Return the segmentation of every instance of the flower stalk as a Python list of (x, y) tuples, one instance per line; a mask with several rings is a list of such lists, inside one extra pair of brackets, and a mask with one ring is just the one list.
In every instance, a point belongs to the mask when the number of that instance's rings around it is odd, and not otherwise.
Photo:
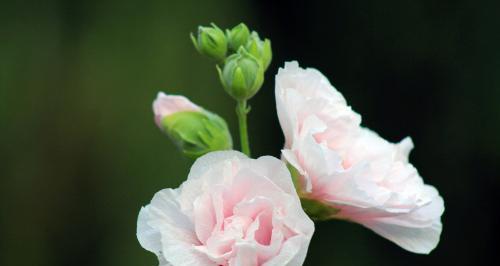
[(245, 100), (241, 100), (237, 101), (236, 113), (238, 118), (239, 125), (240, 139), (241, 151), (250, 158), (251, 154), (250, 147), (248, 138), (247, 121), (247, 114), (249, 113), (250, 109), (247, 105), (247, 101)]

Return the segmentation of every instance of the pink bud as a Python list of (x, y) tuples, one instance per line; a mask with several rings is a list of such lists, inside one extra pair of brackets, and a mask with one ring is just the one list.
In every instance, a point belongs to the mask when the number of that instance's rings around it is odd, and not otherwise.
[(163, 119), (165, 117), (178, 112), (187, 111), (200, 111), (203, 109), (190, 101), (190, 100), (183, 96), (177, 95), (168, 95), (162, 92), (159, 92), (156, 99), (153, 103), (153, 109), (155, 117), (155, 121), (157, 125), (161, 128), (161, 122)]

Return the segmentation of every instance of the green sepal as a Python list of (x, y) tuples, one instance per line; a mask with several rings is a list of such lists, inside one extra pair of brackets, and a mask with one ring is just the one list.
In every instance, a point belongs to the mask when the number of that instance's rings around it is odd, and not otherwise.
[[(229, 85), (232, 89), (235, 96), (239, 98), (245, 97), (245, 92), (246, 88), (251, 86), (248, 85), (241, 67), (236, 67), (233, 74), (233, 79), (231, 80), (231, 84)], [(246, 79), (249, 80), (251, 79)]]
[(286, 165), (291, 175), (292, 181), (299, 197), (303, 196), (302, 195), (302, 187), (300, 178), (300, 174), (298, 170), (293, 166), (289, 163), (286, 164)]
[(228, 150), (232, 149), (232, 139), (226, 122), (220, 117), (214, 114), (204, 110), (203, 112), (188, 111), (175, 113), (162, 119), (162, 125), (164, 130), (170, 138), (183, 153), (185, 155), (190, 158), (195, 159), (211, 151), (224, 150)]
[(316, 221), (322, 221), (332, 219), (340, 210), (318, 200), (307, 197), (309, 196), (303, 190), (303, 185), (301, 180), (299, 171), (293, 166), (289, 163), (287, 163), (287, 167), (290, 172), (293, 183), (301, 201), (302, 208), (310, 218)]
[(336, 208), (330, 206), (320, 201), (314, 199), (306, 198), (300, 198), (302, 207), (308, 216), (312, 219), (316, 221), (322, 221), (332, 219), (335, 215), (339, 213), (340, 210)]

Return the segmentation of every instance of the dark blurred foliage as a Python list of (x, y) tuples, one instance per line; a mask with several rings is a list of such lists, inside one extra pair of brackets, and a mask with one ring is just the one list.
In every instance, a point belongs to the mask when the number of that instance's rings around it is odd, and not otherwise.
[(156, 258), (139, 246), (135, 236), (137, 214), (141, 206), (147, 204), (155, 192), (163, 188), (178, 186), (187, 175), (191, 162), (183, 158), (153, 124), (151, 104), (158, 90), (186, 95), (199, 104), (224, 116), (237, 137), (233, 103), (220, 87), (213, 64), (196, 53), (187, 36), (197, 25), (215, 22), (224, 28), (243, 21), (273, 41), (274, 58), (262, 90), (251, 102), (250, 133), (254, 154), (278, 156), (283, 140), (275, 112), (273, 92), (274, 75), (286, 60), (298, 59), (301, 65), (320, 69), (344, 95), (355, 110), (363, 115), (363, 123), (391, 141), (398, 141), (409, 134), (417, 146), (410, 158), (426, 181), (439, 189), (445, 200), (444, 228), (441, 243), (429, 256), (411, 254), (358, 225), (335, 221), (319, 223), (305, 265), (495, 265), (499, 263), (497, 229), (500, 224), (499, 192), (500, 130), (500, 2), (463, 0), (451, 1), (275, 1), (185, 0), (181, 1), (83, 0), (3, 1), (0, 7), (0, 265), (156, 265)]

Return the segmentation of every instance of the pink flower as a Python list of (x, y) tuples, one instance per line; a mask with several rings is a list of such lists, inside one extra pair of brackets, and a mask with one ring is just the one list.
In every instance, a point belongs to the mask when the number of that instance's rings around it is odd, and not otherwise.
[(444, 210), (443, 200), (434, 187), (424, 184), (416, 169), (408, 161), (409, 152), (413, 147), (412, 139), (406, 138), (398, 144), (390, 143), (368, 129), (360, 127), (361, 117), (352, 111), (343, 97), (320, 72), (314, 69), (301, 69), (297, 62), (285, 63), (284, 69), (280, 69), (276, 77), (276, 100), (279, 119), (286, 139), (285, 146), (282, 152), (284, 159), (298, 171), (299, 195), (304, 198), (331, 208), (331, 218), (345, 219), (359, 223), (397, 244), (407, 250), (418, 253), (429, 253), (438, 243), (442, 228), (440, 218)]
[(155, 117), (155, 121), (158, 126), (162, 129), (161, 122), (165, 117), (178, 112), (189, 111), (202, 111), (202, 108), (191, 102), (190, 100), (183, 96), (177, 95), (168, 95), (162, 92), (159, 92), (156, 99), (153, 103), (153, 109)]
[(233, 151), (211, 152), (199, 158), (192, 167), (187, 180), (178, 189), (165, 189), (155, 194), (150, 204), (141, 209), (138, 219), (137, 236), (141, 245), (158, 256), (161, 265), (188, 265), (192, 266), (215, 265), (236, 265), (240, 266), (263, 265), (302, 265), (314, 230), (314, 224), (302, 210), (289, 173), (282, 161), (268, 156), (257, 159), (250, 159), (238, 152)]

